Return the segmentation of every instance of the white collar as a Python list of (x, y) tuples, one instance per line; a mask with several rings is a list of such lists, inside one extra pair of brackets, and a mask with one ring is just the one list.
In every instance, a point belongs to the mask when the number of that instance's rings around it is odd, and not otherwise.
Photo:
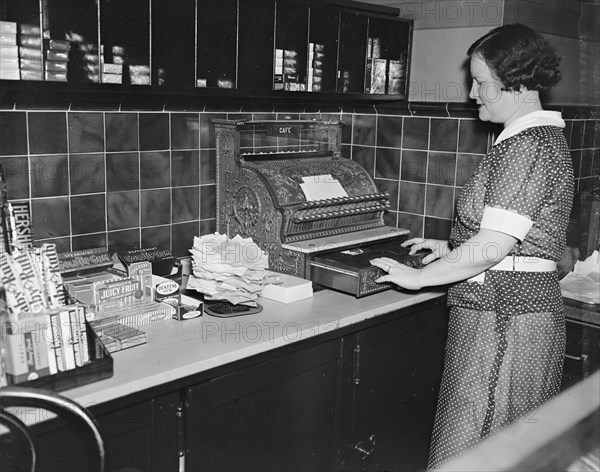
[(561, 128), (565, 128), (565, 123), (560, 112), (543, 110), (532, 112), (519, 118), (508, 126), (499, 134), (494, 143), (495, 145), (529, 128), (543, 126), (553, 126)]

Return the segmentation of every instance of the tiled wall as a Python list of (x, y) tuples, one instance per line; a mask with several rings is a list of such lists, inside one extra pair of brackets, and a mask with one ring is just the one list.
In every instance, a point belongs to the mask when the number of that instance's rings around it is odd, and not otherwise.
[[(253, 118), (257, 119), (310, 118), (344, 119), (343, 155), (359, 162), (373, 174), (380, 189), (390, 191), (392, 207), (386, 218), (388, 224), (409, 229), (414, 236), (446, 238), (450, 229), (457, 193), (488, 148), (494, 128), (471, 116), (448, 116), (442, 105), (426, 117), (422, 112), (367, 112), (301, 113), (287, 114), (210, 112), (152, 112), (12, 110), (0, 112), (0, 162), (7, 177), (9, 200), (30, 200), (36, 241), (56, 241), (61, 252), (105, 245), (112, 252), (120, 249), (153, 246), (170, 247), (177, 256), (186, 256), (195, 236), (215, 231), (215, 149), (211, 118)], [(575, 118), (568, 120), (567, 135), (572, 147), (578, 188), (589, 188), (598, 184), (600, 172), (600, 120)]]

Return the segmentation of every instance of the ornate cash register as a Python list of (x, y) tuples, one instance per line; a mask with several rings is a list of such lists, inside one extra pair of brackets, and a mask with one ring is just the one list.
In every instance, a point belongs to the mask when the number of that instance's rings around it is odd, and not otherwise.
[(412, 259), (399, 244), (408, 235), (408, 230), (385, 226), (383, 216), (390, 205), (387, 193), (379, 192), (371, 175), (360, 164), (341, 156), (341, 121), (284, 120), (252, 121), (213, 120), (216, 135), (217, 167), (217, 230), (232, 236), (251, 237), (269, 256), (270, 269), (312, 280), (317, 283), (361, 296), (389, 288), (389, 284), (378, 284), (373, 281), (381, 275), (381, 270), (368, 264), (368, 259), (384, 255), (400, 260)]

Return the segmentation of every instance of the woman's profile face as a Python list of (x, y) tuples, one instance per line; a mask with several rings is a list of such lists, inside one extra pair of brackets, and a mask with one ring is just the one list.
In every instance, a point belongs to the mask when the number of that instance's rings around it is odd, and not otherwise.
[(514, 92), (510, 91), (502, 91), (502, 84), (495, 76), (485, 61), (477, 54), (473, 54), (470, 61), (470, 69), (473, 82), (470, 90), (469, 97), (475, 100), (478, 105), (479, 117), (482, 121), (490, 121), (496, 123), (502, 123), (506, 124), (517, 110), (519, 104)]

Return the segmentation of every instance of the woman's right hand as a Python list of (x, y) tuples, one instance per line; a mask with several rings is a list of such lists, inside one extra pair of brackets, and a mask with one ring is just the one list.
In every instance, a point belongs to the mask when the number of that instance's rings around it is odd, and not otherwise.
[(409, 254), (411, 255), (422, 249), (429, 249), (433, 251), (422, 259), (422, 263), (425, 265), (445, 256), (452, 251), (448, 241), (444, 240), (413, 238), (402, 243), (401, 246), (406, 247), (410, 246), (410, 250)]

